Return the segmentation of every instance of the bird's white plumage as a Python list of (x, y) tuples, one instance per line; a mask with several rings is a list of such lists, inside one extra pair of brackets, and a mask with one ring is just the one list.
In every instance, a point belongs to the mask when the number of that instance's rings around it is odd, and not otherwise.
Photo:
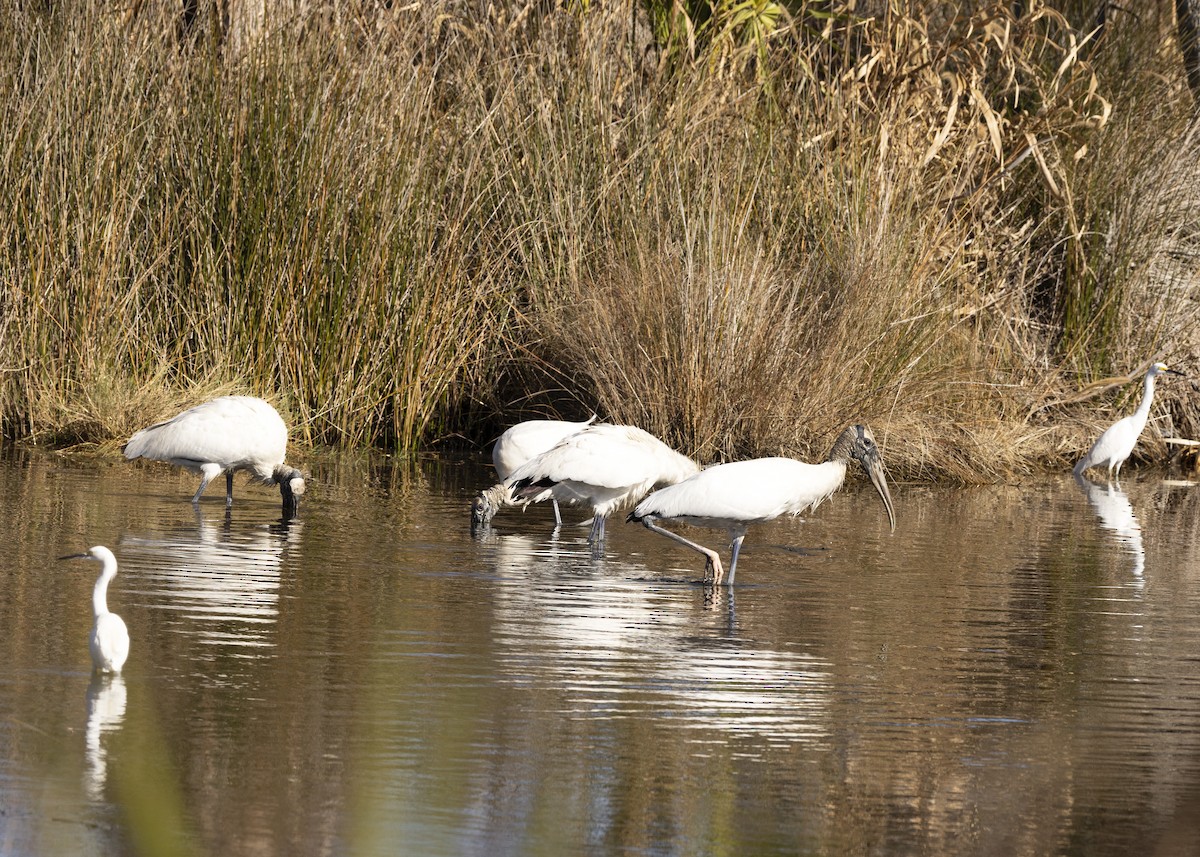
[(273, 407), (262, 399), (243, 396), (227, 396), (214, 399), (184, 411), (170, 419), (135, 433), (125, 446), (126, 459), (144, 458), (166, 462), (197, 471), (206, 463), (220, 464), (223, 469), (245, 469), (264, 479), (270, 478), (275, 468), (284, 462), (287, 440), (287, 427)]
[(130, 642), (126, 625), (120, 616), (109, 611), (107, 605), (107, 590), (109, 583), (117, 573), (117, 561), (112, 552), (105, 546), (94, 546), (85, 553), (62, 558), (69, 559), (80, 558), (100, 562), (102, 567), (93, 589), (93, 607), (94, 623), (89, 636), (89, 649), (95, 669), (104, 672), (119, 673), (128, 657)]
[(227, 505), (232, 505), (232, 474), (238, 470), (249, 471), (253, 478), (271, 484), (279, 484), (287, 507), (294, 511), (296, 497), (304, 492), (304, 481), (299, 471), (285, 466), (287, 427), (275, 409), (261, 398), (225, 395), (184, 411), (171, 419), (136, 432), (125, 445), (124, 454), (127, 459), (145, 458), (170, 463), (202, 474), (202, 482), (192, 501), (197, 502), (210, 481), (222, 472), (227, 472)]
[(499, 479), (503, 482), (519, 467), (531, 459), (553, 447), (565, 438), (583, 429), (594, 421), (594, 416), (585, 421), (573, 422), (557, 420), (531, 420), (519, 423), (506, 430), (497, 440), (493, 447), (493, 463)]
[(633, 515), (640, 517), (647, 515), (663, 518), (701, 522), (705, 525), (728, 528), (766, 521), (787, 514), (796, 515), (816, 507), (836, 491), (845, 480), (846, 462), (834, 461), (812, 464), (782, 457), (772, 457), (717, 465), (701, 471), (683, 482), (660, 489), (637, 505)]
[(894, 509), (873, 435), (865, 425), (847, 427), (839, 436), (827, 460), (816, 465), (785, 458), (773, 457), (714, 466), (678, 483), (658, 490), (637, 504), (628, 517), (628, 521), (639, 521), (649, 529), (703, 554), (706, 558), (706, 572), (711, 571), (714, 583), (720, 582), (724, 572), (717, 552), (658, 525), (659, 520), (674, 520), (699, 526), (725, 529), (729, 534), (732, 552), (727, 585), (733, 584), (740, 548), (749, 525), (770, 520), (785, 514), (795, 515), (816, 507), (841, 486), (850, 460), (857, 460), (867, 472), (883, 500), (893, 530), (895, 525)]
[(587, 503), (593, 507), (594, 518), (591, 539), (603, 538), (605, 518), (624, 503), (641, 496), (656, 485), (669, 485), (683, 480), (699, 471), (698, 465), (639, 427), (603, 424), (590, 426), (566, 438), (544, 453), (535, 457), (511, 473), (506, 483), (519, 501), (534, 502), (548, 497), (567, 503)]
[[(557, 420), (532, 420), (519, 423), (506, 430), (497, 440), (493, 447), (493, 463), (501, 483), (480, 493), (472, 505), (472, 529), (488, 524), (501, 507), (513, 503), (513, 498), (504, 482), (516, 469), (538, 455), (545, 452), (567, 437), (585, 428), (595, 420), (594, 415), (586, 421), (572, 422)], [(561, 526), (562, 520), (558, 502), (547, 493), (525, 501), (534, 502), (551, 498), (556, 526)]]
[(1142, 400), (1134, 413), (1117, 421), (1102, 433), (1085, 456), (1078, 461), (1073, 470), (1076, 476), (1093, 467), (1102, 467), (1106, 469), (1110, 480), (1117, 477), (1124, 462), (1128, 459), (1147, 423), (1154, 396), (1156, 376), (1162, 373), (1182, 374), (1169, 369), (1164, 363), (1155, 363), (1148, 370), (1144, 378)]
[(128, 656), (129, 648), (129, 638), (126, 625), (119, 615), (110, 612), (97, 616), (89, 640), (89, 647), (93, 662), (97, 669), (107, 672), (120, 672)]

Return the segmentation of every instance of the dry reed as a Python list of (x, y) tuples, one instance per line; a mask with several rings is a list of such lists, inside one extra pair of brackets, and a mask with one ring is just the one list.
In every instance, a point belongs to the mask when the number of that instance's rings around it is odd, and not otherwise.
[[(202, 396), (238, 389), (277, 400), (306, 441), (412, 449), (449, 438), (486, 442), (501, 424), (534, 413), (588, 414), (639, 424), (704, 460), (774, 453), (818, 455), (845, 422), (871, 422), (895, 473), (915, 478), (994, 479), (1068, 461), (1137, 388), (1078, 403), (1066, 400), (1092, 377), (1131, 372), (1153, 355), (1190, 367), (1200, 354), (1191, 277), (1200, 186), (1190, 100), (1171, 40), (1170, 4), (1110, 18), (1101, 34), (1040, 2), (1015, 20), (1009, 3), (964, 4), (948, 16), (939, 4), (777, 5), (717, 5), (712, 16), (646, 15), (643, 6), (489, 6), (486, 15), (462, 2), (368, 10), (319, 3), (287, 20), (234, 21), (222, 39), (178, 36), (178, 21), (144, 6), (130, 19), (90, 0), (0, 12), (0, 281), (0, 417), (7, 437), (108, 441)], [(1200, 435), (1193, 385), (1162, 385), (1161, 434)]]

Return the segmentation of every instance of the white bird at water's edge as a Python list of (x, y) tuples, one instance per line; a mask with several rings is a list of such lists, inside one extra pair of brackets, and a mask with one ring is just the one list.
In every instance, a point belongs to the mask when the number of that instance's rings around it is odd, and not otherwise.
[(1118, 478), (1121, 467), (1131, 454), (1146, 425), (1154, 394), (1155, 380), (1158, 374), (1166, 373), (1181, 376), (1185, 373), (1168, 368), (1166, 364), (1159, 362), (1150, 366), (1144, 378), (1142, 400), (1134, 413), (1117, 421), (1100, 435), (1087, 454), (1076, 463), (1073, 470), (1074, 476), (1080, 476), (1088, 469), (1094, 467), (1106, 467), (1109, 481)]
[(644, 430), (633, 426), (600, 424), (590, 426), (566, 438), (550, 449), (515, 470), (505, 483), (516, 503), (528, 503), (551, 499), (571, 503), (588, 503), (594, 511), (588, 542), (596, 544), (605, 538), (605, 520), (616, 508), (643, 495), (656, 485), (670, 485), (681, 481), (698, 472), (700, 466)]
[(130, 643), (127, 627), (119, 615), (108, 611), (106, 597), (108, 585), (117, 573), (117, 561), (112, 552), (105, 546), (93, 546), (86, 553), (63, 556), (59, 559), (86, 559), (102, 563), (102, 569), (93, 589), (93, 604), (94, 622), (89, 639), (89, 648), (95, 669), (104, 672), (119, 673), (128, 657)]
[(191, 502), (198, 503), (209, 482), (222, 472), (226, 473), (226, 507), (232, 506), (233, 473), (238, 470), (248, 471), (253, 481), (279, 486), (285, 518), (294, 516), (300, 496), (306, 491), (302, 472), (284, 464), (288, 430), (281, 417), (270, 404), (259, 398), (243, 396), (226, 396), (214, 399), (184, 411), (173, 418), (137, 432), (125, 443), (124, 452), (126, 459), (144, 458), (170, 463), (202, 474), (202, 481)]
[(656, 491), (639, 503), (627, 518), (703, 554), (706, 558), (706, 578), (711, 575), (713, 586), (722, 582), (723, 570), (718, 553), (656, 524), (661, 520), (676, 520), (698, 526), (727, 529), (733, 549), (726, 586), (733, 585), (739, 551), (749, 525), (770, 520), (785, 514), (796, 515), (816, 507), (843, 485), (849, 461), (857, 461), (867, 473), (882, 498), (893, 532), (895, 528), (895, 512), (879, 453), (872, 434), (866, 426), (854, 425), (840, 433), (825, 463), (813, 464), (782, 457), (764, 458), (713, 466), (680, 483)]
[[(500, 483), (481, 492), (472, 503), (472, 529), (488, 524), (502, 506), (514, 503), (504, 482), (517, 468), (538, 455), (549, 450), (562, 440), (587, 427), (596, 419), (594, 415), (585, 421), (573, 422), (558, 420), (530, 420), (519, 423), (506, 430), (496, 441), (493, 447), (493, 463)], [(561, 515), (558, 502), (552, 498), (556, 527), (561, 525)]]

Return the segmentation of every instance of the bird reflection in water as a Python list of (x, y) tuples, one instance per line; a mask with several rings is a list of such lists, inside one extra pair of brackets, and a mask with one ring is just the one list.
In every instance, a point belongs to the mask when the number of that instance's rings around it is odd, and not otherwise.
[(104, 744), (105, 736), (117, 731), (122, 725), (126, 709), (126, 688), (121, 674), (109, 674), (95, 671), (87, 690), (87, 718), (85, 732), (86, 769), (84, 786), (87, 796), (94, 801), (103, 801), (107, 777), (107, 751)]
[(569, 717), (624, 718), (642, 712), (659, 712), (676, 728), (716, 731), (720, 734), (765, 735), (779, 742), (822, 742), (828, 737), (830, 664), (818, 656), (763, 645), (738, 625), (732, 592), (710, 593), (692, 602), (696, 609), (684, 609), (680, 593), (700, 589), (662, 582), (661, 575), (641, 565), (609, 561), (598, 575), (586, 549), (571, 541), (559, 546), (519, 536), (503, 536), (492, 543), (496, 585), (487, 598), (494, 612), (493, 637), (502, 674), (521, 685), (544, 683), (565, 693), (564, 710)]
[(1139, 588), (1143, 587), (1145, 559), (1141, 527), (1125, 491), (1112, 482), (1102, 486), (1077, 473), (1074, 478), (1099, 517), (1102, 526), (1114, 533), (1117, 541), (1126, 546), (1135, 558), (1133, 569), (1134, 583)]
[(132, 556), (138, 556), (144, 571), (142, 579), (152, 601), (187, 618), (180, 629), (205, 644), (248, 648), (274, 645), (271, 637), (278, 614), (281, 569), (286, 552), (299, 542), (304, 522), (284, 516), (269, 524), (262, 521), (232, 521), (228, 511), (216, 522), (195, 508), (195, 523), (148, 536), (125, 536), (121, 547)]

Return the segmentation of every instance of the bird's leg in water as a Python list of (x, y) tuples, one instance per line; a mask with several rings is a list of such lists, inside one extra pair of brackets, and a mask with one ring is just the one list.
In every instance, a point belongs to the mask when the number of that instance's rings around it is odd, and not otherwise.
[(555, 520), (555, 528), (561, 528), (562, 522), (559, 505), (557, 499), (551, 499)]
[(192, 499), (193, 504), (198, 504), (204, 492), (211, 480), (221, 473), (222, 468), (218, 465), (212, 464), (204, 464), (200, 469), (202, 476), (202, 481), (198, 489)]
[(229, 508), (232, 506), (233, 498), (232, 494), (233, 480), (233, 470), (228, 470), (226, 473), (226, 484), (227, 490), (226, 503), (226, 507)]
[(593, 524), (587, 542), (595, 544), (603, 541), (605, 537), (605, 526), (606, 516), (598, 515), (594, 515)]
[(724, 572), (718, 553), (671, 531), (657, 525), (653, 521), (653, 516), (647, 515), (640, 520), (646, 528), (665, 536), (686, 546), (706, 556), (705, 578), (706, 582), (711, 575), (714, 586), (718, 584), (723, 576)]
[(745, 536), (745, 532), (735, 535), (732, 541), (732, 550), (731, 561), (728, 578), (725, 585), (729, 587), (733, 586), (737, 562), (741, 546)]

